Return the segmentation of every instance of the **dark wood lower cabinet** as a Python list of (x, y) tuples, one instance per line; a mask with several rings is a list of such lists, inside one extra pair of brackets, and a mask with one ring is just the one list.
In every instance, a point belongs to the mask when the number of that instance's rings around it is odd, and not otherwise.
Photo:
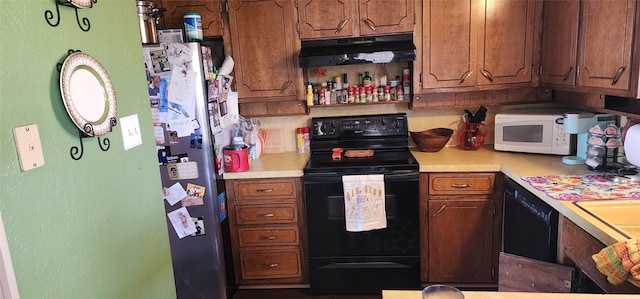
[(422, 282), (427, 284), (444, 283), (459, 286), (497, 287), (498, 257), (501, 241), (503, 177), (502, 173), (423, 173), (420, 178), (421, 188), (420, 202), (421, 216), (421, 254)]
[(230, 232), (232, 243), (233, 268), (235, 275), (235, 282), (241, 287), (263, 287), (272, 288), (284, 285), (291, 286), (304, 286), (308, 284), (306, 242), (306, 233), (302, 195), (302, 178), (272, 178), (270, 179), (256, 179), (226, 180), (226, 186)]
[(625, 293), (640, 294), (640, 288), (634, 286), (628, 282), (618, 285), (613, 285), (608, 282), (605, 275), (601, 274), (597, 269), (591, 256), (607, 246), (602, 243), (568, 219), (564, 217), (560, 217), (559, 223), (558, 262), (565, 265), (573, 266), (580, 270), (591, 280), (607, 293)]

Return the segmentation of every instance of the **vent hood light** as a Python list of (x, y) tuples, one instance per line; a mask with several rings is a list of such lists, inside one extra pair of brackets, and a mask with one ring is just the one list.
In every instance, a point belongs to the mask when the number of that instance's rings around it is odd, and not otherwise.
[(303, 41), (299, 57), (299, 63), (302, 68), (310, 67), (380, 63), (412, 61), (416, 60), (416, 48), (412, 40), (412, 34), (401, 34), (397, 35), (370, 37), (352, 38), (326, 40)]

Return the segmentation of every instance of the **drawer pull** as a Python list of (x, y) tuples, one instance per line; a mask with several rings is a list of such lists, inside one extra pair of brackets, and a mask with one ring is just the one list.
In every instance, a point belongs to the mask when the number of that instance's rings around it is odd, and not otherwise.
[(274, 240), (278, 238), (275, 236), (261, 236), (260, 239), (263, 240)]
[(279, 264), (277, 263), (274, 263), (270, 264), (263, 264), (263, 267), (266, 268), (275, 268), (279, 267)]
[(276, 215), (273, 213), (269, 213), (265, 214), (260, 214), (258, 215), (259, 217), (268, 218), (274, 217)]
[(433, 215), (432, 213), (432, 217), (435, 217), (442, 213), (446, 207), (446, 205), (441, 206)]
[(270, 189), (257, 189), (256, 192), (261, 193), (268, 193), (273, 192), (273, 189), (269, 188)]
[(451, 184), (451, 187), (456, 188), (470, 188), (471, 186), (471, 184)]

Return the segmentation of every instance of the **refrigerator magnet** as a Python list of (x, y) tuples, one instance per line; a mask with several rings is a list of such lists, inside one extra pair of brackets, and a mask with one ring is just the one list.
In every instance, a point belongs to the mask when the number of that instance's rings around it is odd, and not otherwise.
[(182, 207), (178, 209), (167, 214), (173, 227), (177, 234), (180, 239), (190, 235), (196, 233), (197, 230), (191, 216), (185, 207)]
[(172, 206), (179, 202), (183, 199), (187, 197), (188, 197), (188, 193), (187, 193), (179, 182), (176, 182), (175, 184), (169, 187), (164, 187), (163, 190), (163, 195), (165, 200)]
[(203, 217), (192, 217), (192, 220), (195, 226), (196, 230), (196, 232), (190, 235), (193, 236), (200, 236), (205, 235), (205, 229)]

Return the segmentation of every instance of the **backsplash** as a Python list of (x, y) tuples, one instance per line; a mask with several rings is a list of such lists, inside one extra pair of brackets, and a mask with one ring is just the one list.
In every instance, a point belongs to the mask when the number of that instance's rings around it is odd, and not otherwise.
[[(458, 133), (463, 127), (461, 117), (464, 113), (464, 108), (446, 109), (440, 108), (436, 109), (410, 110), (407, 107), (407, 103), (403, 104), (387, 104), (335, 107), (312, 108), (310, 115), (300, 116), (272, 117), (267, 117), (257, 118), (260, 122), (262, 128), (284, 128), (285, 134), (285, 151), (296, 151), (295, 132), (296, 128), (309, 126), (312, 117), (356, 115), (396, 113), (406, 112), (408, 116), (410, 131), (419, 131), (438, 127), (442, 127), (454, 129), (454, 135), (446, 146), (454, 146), (458, 144)], [(550, 105), (547, 104), (543, 105), (494, 106), (488, 107), (487, 117), (485, 123), (489, 128), (489, 134), (485, 140), (485, 144), (493, 144), (494, 137), (493, 130), (495, 114), (505, 110), (520, 108), (541, 107), (547, 107)], [(467, 107), (470, 111), (474, 112), (479, 107)], [(416, 146), (410, 138), (410, 146)]]

